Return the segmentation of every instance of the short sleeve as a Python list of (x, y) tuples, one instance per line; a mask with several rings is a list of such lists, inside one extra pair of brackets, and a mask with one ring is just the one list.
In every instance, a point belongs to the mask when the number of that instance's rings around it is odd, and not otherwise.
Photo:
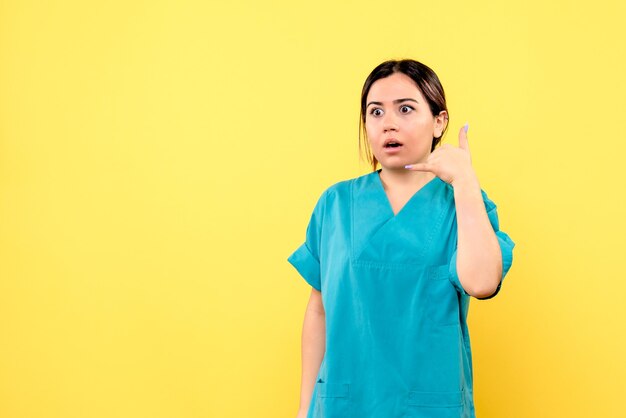
[[(515, 244), (511, 238), (504, 232), (500, 230), (496, 204), (490, 200), (485, 192), (481, 190), (489, 220), (497, 237), (500, 246), (502, 257), (502, 277), (495, 291), (492, 295), (482, 298), (476, 299), (485, 300), (495, 297), (500, 291), (502, 283), (512, 264), (513, 258), (513, 249)], [(449, 266), (450, 279), (459, 292), (469, 296), (461, 284), (458, 276), (456, 264), (457, 260), (457, 251), (455, 248)]]
[(292, 264), (304, 279), (316, 290), (321, 291), (320, 247), (321, 239), (322, 226), (324, 215), (324, 211), (326, 196), (325, 191), (318, 200), (315, 206), (306, 230), (305, 241), (287, 258), (288, 262)]

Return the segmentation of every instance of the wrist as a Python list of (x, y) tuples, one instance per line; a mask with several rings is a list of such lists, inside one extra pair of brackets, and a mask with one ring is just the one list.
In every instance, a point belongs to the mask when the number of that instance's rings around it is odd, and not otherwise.
[(480, 188), (479, 182), (477, 177), (473, 171), (468, 171), (459, 176), (452, 181), (451, 184), (454, 188), (464, 188), (462, 189), (471, 188), (476, 188), (476, 187)]

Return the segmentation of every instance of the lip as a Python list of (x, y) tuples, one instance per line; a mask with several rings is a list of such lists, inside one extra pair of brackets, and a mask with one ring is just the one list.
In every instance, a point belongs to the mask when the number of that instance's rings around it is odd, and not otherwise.
[(385, 147), (384, 146), (383, 151), (388, 154), (393, 154), (397, 153), (401, 151), (403, 147), (402, 146), (400, 147)]
[[(404, 145), (404, 144), (399, 141), (395, 138), (386, 138), (383, 144), (383, 151), (387, 154), (395, 154), (399, 152), (400, 152)], [(400, 146), (396, 147), (387, 147), (386, 145), (390, 143), (393, 142), (400, 144)]]

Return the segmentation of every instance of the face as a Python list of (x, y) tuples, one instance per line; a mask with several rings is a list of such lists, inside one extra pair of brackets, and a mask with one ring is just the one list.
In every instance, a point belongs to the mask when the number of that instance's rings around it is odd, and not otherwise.
[[(367, 136), (373, 154), (383, 167), (389, 169), (405, 170), (404, 166), (411, 163), (425, 162), (430, 153), (433, 137), (439, 137), (445, 127), (447, 113), (443, 110), (438, 116), (433, 116), (428, 104), (411, 78), (402, 73), (395, 73), (387, 77), (375, 81), (369, 90), (366, 102), (366, 119), (365, 124)], [(389, 141), (395, 141), (400, 146), (388, 146)]]

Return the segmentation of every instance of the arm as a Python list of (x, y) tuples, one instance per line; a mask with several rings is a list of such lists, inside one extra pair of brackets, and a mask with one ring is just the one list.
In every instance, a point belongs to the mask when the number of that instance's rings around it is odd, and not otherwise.
[(298, 416), (304, 417), (308, 411), (317, 375), (323, 358), (325, 353), (325, 313), (320, 292), (313, 288), (311, 294), (306, 310), (304, 320), (302, 336), (302, 377), (300, 401)]
[(445, 182), (453, 185), (458, 229), (456, 268), (458, 279), (465, 292), (477, 298), (485, 298), (494, 294), (500, 282), (503, 270), (502, 261), (502, 255), (498, 239), (491, 225), (485, 206), (477, 177), (472, 167), (467, 134), (468, 124), (459, 130), (459, 148), (454, 147), (449, 144), (445, 144), (431, 153), (426, 162), (408, 165), (404, 168), (416, 171), (431, 171)]
[(495, 233), (490, 223), (483, 200), (478, 180), (473, 172), (468, 172), (466, 175), (453, 182), (454, 194), (457, 218), (458, 231), (457, 252), (457, 266), (458, 277), (464, 289), (471, 295), (477, 298), (485, 298), (493, 294), (501, 280), (502, 272), (502, 259), (501, 250)]

